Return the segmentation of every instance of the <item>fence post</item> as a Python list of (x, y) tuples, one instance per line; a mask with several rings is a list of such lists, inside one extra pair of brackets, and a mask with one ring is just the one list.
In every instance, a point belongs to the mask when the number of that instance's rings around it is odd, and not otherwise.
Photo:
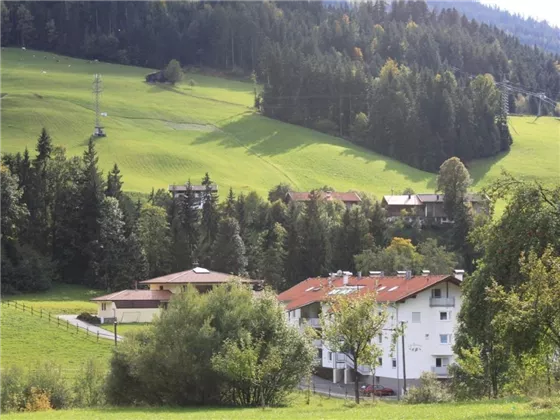
[(43, 311), (41, 307), (40, 312), (40, 318), (42, 318)]
[(25, 303), (21, 304), (23, 305), (23, 312), (25, 312)]
[(31, 312), (32, 316), (34, 314), (34, 310), (32, 305), (31, 307)]
[(316, 393), (315, 383), (314, 382), (312, 383), (313, 387), (313, 394), (317, 394)]
[(51, 320), (51, 315), (49, 311), (48, 313), (48, 320), (49, 324)]
[(97, 331), (97, 342), (99, 342), (99, 331)]
[(347, 399), (348, 395), (348, 390), (349, 389), (345, 388), (345, 401)]
[(78, 334), (79, 331), (78, 322), (76, 325), (76, 331)]
[(57, 317), (57, 327), (58, 327), (60, 322), (60, 318)]
[(329, 389), (328, 396), (330, 400), (331, 397), (331, 388), (329, 385)]
[(86, 327), (86, 336), (89, 336), (89, 327)]
[(69, 330), (69, 322), (67, 319), (67, 330)]
[(17, 309), (17, 301), (14, 301), (15, 308)]

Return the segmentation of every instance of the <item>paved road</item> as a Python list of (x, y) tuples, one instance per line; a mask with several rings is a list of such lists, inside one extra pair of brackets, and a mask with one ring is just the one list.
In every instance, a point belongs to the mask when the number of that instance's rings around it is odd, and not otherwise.
[[(104, 329), (94, 325), (77, 319), (77, 315), (58, 315), (58, 318), (65, 321), (68, 321), (71, 325), (76, 326), (76, 325), (80, 328), (84, 330), (89, 330), (89, 332), (95, 335), (99, 332), (99, 337), (106, 339), (114, 340), (114, 333), (108, 331)], [(121, 335), (117, 335), (117, 341), (121, 341), (123, 339)]]

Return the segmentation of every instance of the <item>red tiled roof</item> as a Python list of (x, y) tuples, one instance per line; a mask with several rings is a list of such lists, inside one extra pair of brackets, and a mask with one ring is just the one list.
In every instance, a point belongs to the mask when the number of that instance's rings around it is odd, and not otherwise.
[[(234, 276), (230, 274), (215, 272), (199, 267), (193, 269), (143, 281), (139, 282), (141, 284), (188, 284), (186, 283), (203, 284), (209, 283), (216, 284), (228, 282)], [(257, 283), (257, 280), (241, 279), (242, 282), (247, 283)]]
[[(339, 200), (345, 202), (361, 202), (361, 199), (357, 193), (353, 192), (321, 192), (321, 198), (330, 201), (335, 200)], [(310, 192), (289, 192), (288, 195), (293, 201), (310, 201)]]
[(377, 300), (380, 302), (397, 302), (407, 298), (441, 282), (446, 281), (450, 281), (460, 286), (461, 282), (453, 276), (449, 275), (432, 275), (430, 276), (415, 276), (409, 279), (402, 277), (393, 276), (389, 277), (363, 277), (359, 278), (355, 276), (348, 278), (348, 284), (344, 286), (342, 277), (338, 277), (332, 278), (332, 282), (329, 286), (329, 278), (310, 278), (283, 292), (278, 296), (278, 300), (286, 304), (286, 310), (293, 310), (316, 302), (320, 302), (326, 299), (330, 288), (337, 288), (347, 286), (361, 286), (359, 292), (378, 290)]
[(172, 292), (165, 290), (159, 290), (155, 291), (149, 290), (124, 290), (118, 292), (90, 299), (92, 301), (169, 301), (170, 297), (172, 296)]

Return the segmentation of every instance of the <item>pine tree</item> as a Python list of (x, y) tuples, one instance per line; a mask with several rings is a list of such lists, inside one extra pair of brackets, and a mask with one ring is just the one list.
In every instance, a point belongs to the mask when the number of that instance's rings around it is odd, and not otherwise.
[(207, 172), (201, 183), (205, 188), (202, 199), (201, 239), (200, 245), (198, 250), (199, 262), (202, 266), (209, 266), (212, 261), (212, 256), (211, 254), (212, 246), (216, 238), (219, 216), (217, 205), (218, 198), (216, 193), (212, 189), (213, 184)]
[(327, 236), (326, 227), (321, 219), (320, 210), (320, 193), (313, 190), (310, 194), (310, 199), (306, 202), (306, 206), (302, 221), (303, 232), (302, 257), (305, 264), (303, 271), (307, 277), (312, 277), (324, 275), (328, 272), (327, 257), (328, 240)]
[(112, 170), (108, 173), (107, 178), (107, 186), (105, 190), (105, 195), (108, 197), (113, 197), (120, 201), (122, 197), (122, 188), (123, 182), (121, 181), (122, 177), (120, 174), (120, 170), (115, 162)]
[(284, 276), (284, 270), (287, 254), (285, 249), (286, 231), (279, 223), (275, 223), (271, 229), (267, 232), (266, 239), (266, 248), (261, 262), (262, 266), (261, 268), (262, 278), (268, 282), (275, 290), (280, 291), (286, 289), (286, 280)]
[(226, 218), (220, 221), (217, 236), (212, 248), (212, 268), (217, 271), (239, 275), (245, 275), (246, 271), (247, 261), (245, 254), (245, 246), (240, 235), (238, 222), (232, 218)]
[(98, 255), (100, 251), (99, 243), (100, 237), (100, 226), (101, 210), (104, 194), (104, 183), (102, 177), (102, 173), (98, 168), (98, 158), (93, 138), (90, 138), (87, 149), (84, 153), (83, 160), (83, 169), (81, 187), (81, 242), (83, 251), (82, 255), (83, 261), (82, 267), (84, 271), (84, 276), (88, 284), (93, 285), (97, 283), (98, 267), (95, 262), (99, 260)]
[(148, 266), (148, 276), (151, 278), (163, 275), (169, 273), (170, 263), (170, 248), (171, 244), (170, 231), (165, 210), (160, 207), (149, 204), (142, 208), (141, 214), (138, 223), (138, 238), (145, 253)]
[(124, 218), (117, 199), (113, 197), (106, 197), (102, 203), (99, 222), (100, 226), (100, 234), (99, 241), (101, 250), (98, 256), (99, 260), (96, 262), (99, 268), (99, 272), (96, 286), (107, 290), (108, 292), (117, 290), (117, 285), (123, 285), (123, 273), (130, 270), (128, 263), (124, 258), (126, 249), (126, 239), (124, 235)]
[(228, 196), (225, 203), (223, 212), (225, 217), (235, 218), (236, 217), (235, 204), (235, 196), (231, 187), (230, 187), (229, 191)]

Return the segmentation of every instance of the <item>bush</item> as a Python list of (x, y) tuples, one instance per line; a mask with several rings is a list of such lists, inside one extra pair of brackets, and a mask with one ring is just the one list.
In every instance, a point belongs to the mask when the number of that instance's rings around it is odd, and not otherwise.
[(2, 412), (21, 411), (25, 406), (25, 383), (24, 372), (20, 367), (12, 366), (5, 369), (2, 373), (1, 378), (0, 401), (0, 411)]
[(91, 407), (100, 406), (105, 403), (105, 374), (98, 361), (89, 360), (82, 368), (79, 374), (76, 378), (74, 386), (74, 405), (81, 407)]
[(216, 288), (202, 295), (190, 286), (185, 293), (173, 296), (168, 308), (151, 326), (124, 341), (114, 353), (107, 385), (107, 399), (110, 404), (185, 405), (196, 404), (261, 405), (280, 405), (311, 369), (314, 351), (309, 339), (301, 334), (298, 329), (287, 324), (283, 311), (274, 295), (266, 290), (258, 299), (254, 298), (251, 290), (237, 281)]
[(164, 76), (167, 81), (174, 85), (181, 80), (183, 76), (183, 72), (181, 67), (178, 61), (173, 58), (169, 63), (164, 70)]
[(89, 313), (84, 312), (77, 316), (77, 319), (82, 321), (85, 322), (96, 325), (101, 323), (101, 322), (100, 318), (94, 315), (89, 314)]
[(49, 394), (45, 391), (35, 387), (31, 387), (29, 391), (29, 395), (27, 397), (24, 411), (29, 412), (40, 411), (44, 411), (51, 410), (51, 402), (49, 396)]
[(57, 409), (68, 408), (71, 404), (72, 398), (70, 390), (63, 376), (61, 367), (51, 362), (48, 362), (41, 365), (35, 370), (31, 370), (28, 376), (26, 391), (27, 395), (31, 395), (31, 389), (36, 388), (47, 394), (49, 397), (52, 408)]
[(531, 404), (530, 404), (533, 409), (544, 409), (546, 410), (554, 408), (560, 406), (560, 397), (554, 397), (552, 398), (537, 398), (531, 401)]
[(436, 375), (430, 372), (423, 372), (420, 377), (420, 386), (416, 387), (411, 387), (405, 396), (404, 401), (409, 404), (434, 403), (439, 403), (446, 402), (451, 400), (451, 396), (443, 384), (437, 379)]

